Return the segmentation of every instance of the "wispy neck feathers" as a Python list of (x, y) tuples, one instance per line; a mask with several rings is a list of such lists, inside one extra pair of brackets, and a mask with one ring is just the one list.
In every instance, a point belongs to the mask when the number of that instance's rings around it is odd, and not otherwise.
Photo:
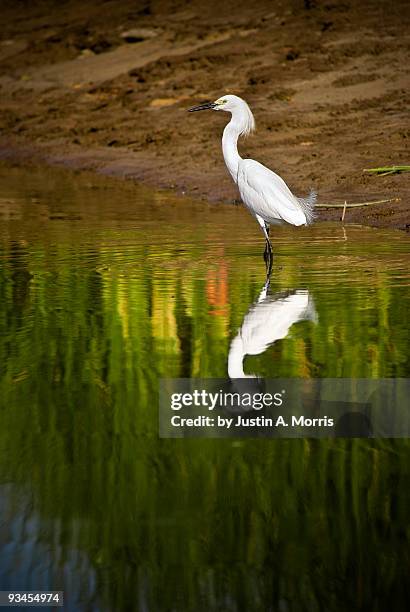
[(241, 100), (241, 105), (236, 108), (232, 111), (232, 116), (230, 124), (238, 133), (240, 135), (246, 136), (255, 130), (255, 121), (252, 113), (247, 103), (243, 100)]

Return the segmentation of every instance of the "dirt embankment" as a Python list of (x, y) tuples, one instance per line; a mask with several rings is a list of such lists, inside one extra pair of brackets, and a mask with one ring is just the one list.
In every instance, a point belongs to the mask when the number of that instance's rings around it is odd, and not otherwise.
[[(186, 114), (186, 108), (204, 99), (214, 99), (225, 93), (235, 93), (247, 99), (255, 114), (258, 131), (241, 144), (241, 154), (256, 158), (278, 172), (299, 196), (313, 186), (319, 193), (319, 202), (364, 201), (400, 197), (400, 201), (348, 211), (346, 221), (401, 227), (409, 222), (410, 175), (366, 176), (363, 168), (408, 163), (409, 134), (408, 107), (410, 86), (409, 35), (409, 7), (407, 1), (300, 0), (275, 2), (223, 1), (84, 1), (73, 0), (66, 2), (3, 2), (3, 23), (0, 45), (0, 157), (35, 159), (132, 178), (155, 186), (169, 187), (214, 200), (231, 201), (239, 197), (225, 169), (220, 149), (220, 135), (227, 117), (222, 113)], [(339, 217), (341, 212), (321, 211), (321, 218)]]

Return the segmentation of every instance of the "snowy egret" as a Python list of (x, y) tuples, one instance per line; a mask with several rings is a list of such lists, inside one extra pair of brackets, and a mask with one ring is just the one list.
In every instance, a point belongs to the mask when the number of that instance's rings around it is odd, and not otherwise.
[(258, 222), (264, 234), (266, 243), (264, 256), (270, 271), (272, 259), (272, 249), (269, 237), (269, 229), (271, 224), (279, 224), (286, 223), (297, 226), (305, 225), (313, 222), (316, 194), (312, 190), (307, 198), (299, 198), (294, 196), (282, 178), (260, 163), (254, 160), (241, 158), (238, 152), (237, 143), (239, 136), (246, 136), (255, 129), (255, 121), (248, 104), (242, 99), (235, 95), (226, 95), (219, 98), (214, 102), (209, 102), (187, 109), (191, 112), (206, 110), (226, 111), (231, 113), (231, 119), (224, 129), (222, 141), (223, 156), (227, 167), (234, 181), (237, 185), (242, 199), (245, 205)]

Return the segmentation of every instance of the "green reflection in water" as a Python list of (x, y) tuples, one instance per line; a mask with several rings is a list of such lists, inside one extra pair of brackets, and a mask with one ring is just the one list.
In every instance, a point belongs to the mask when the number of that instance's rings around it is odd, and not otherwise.
[[(229, 346), (264, 284), (261, 237), (244, 210), (177, 200), (107, 180), (4, 168), (0, 172), (0, 356), (1, 448), (0, 482), (7, 533), (2, 534), (1, 588), (65, 588), (69, 610), (230, 610), (284, 611), (404, 609), (407, 574), (406, 557), (408, 441), (313, 440), (157, 440), (157, 379), (162, 376), (226, 377)], [(281, 228), (274, 232), (275, 263), (271, 281), (271, 293), (306, 289), (314, 301), (318, 321), (303, 319), (291, 326), (287, 335), (259, 354), (244, 358), (244, 371), (272, 377), (408, 377), (408, 245), (405, 234), (359, 227), (319, 224), (299, 231)]]

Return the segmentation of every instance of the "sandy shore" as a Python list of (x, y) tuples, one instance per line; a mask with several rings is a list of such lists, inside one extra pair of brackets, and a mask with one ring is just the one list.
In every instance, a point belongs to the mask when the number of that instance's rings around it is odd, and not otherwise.
[[(408, 8), (407, 2), (320, 2), (206, 2), (81, 2), (74, 0), (66, 3), (30, 2), (15, 8), (15, 3), (5, 3), (0, 46), (0, 157), (24, 163), (37, 161), (93, 170), (183, 192), (217, 202), (233, 202), (239, 197), (224, 167), (219, 141), (227, 116), (221, 113), (186, 114), (187, 106), (233, 92), (248, 100), (256, 119), (258, 131), (241, 144), (241, 155), (256, 158), (278, 172), (299, 196), (313, 187), (319, 192), (319, 203), (401, 198), (391, 203), (348, 210), (346, 221), (403, 228), (409, 223), (410, 175), (368, 176), (363, 168), (408, 163), (408, 111), (410, 83)], [(320, 219), (339, 218), (340, 211), (320, 210)]]

